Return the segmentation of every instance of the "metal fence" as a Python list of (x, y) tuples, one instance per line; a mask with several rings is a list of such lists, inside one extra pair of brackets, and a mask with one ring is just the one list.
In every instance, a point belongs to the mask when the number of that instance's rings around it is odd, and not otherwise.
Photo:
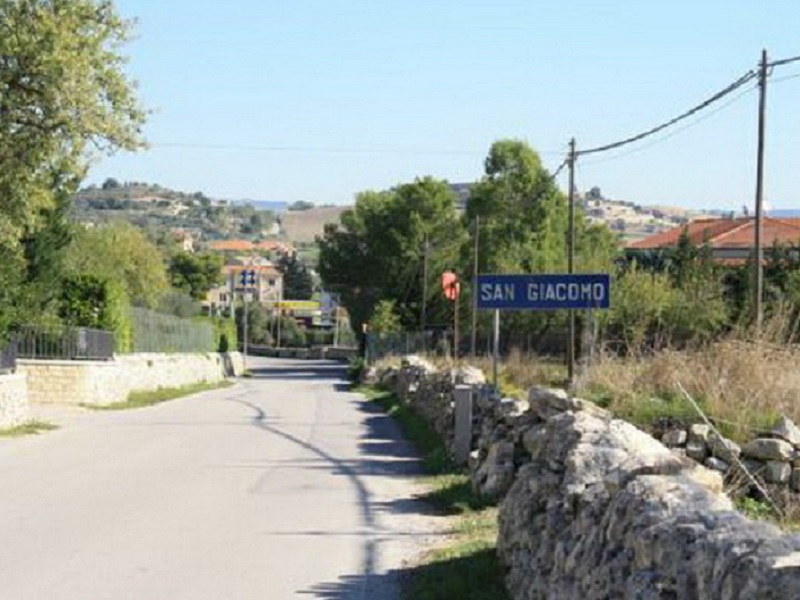
[[(434, 330), (424, 332), (368, 333), (366, 337), (367, 360), (372, 363), (387, 357), (411, 354), (424, 354), (438, 356), (451, 356), (454, 338), (452, 330)], [(548, 331), (531, 334), (523, 331), (503, 332), (500, 338), (499, 352), (502, 357), (515, 350), (527, 354), (557, 357), (566, 354), (568, 331), (563, 328), (555, 328)], [(476, 355), (491, 355), (493, 351), (493, 337), (482, 333), (476, 339)], [(468, 356), (471, 351), (471, 339), (468, 331), (461, 334), (459, 341), (459, 356)], [(577, 342), (577, 350), (579, 354), (590, 345), (579, 338)]]
[(18, 358), (31, 359), (60, 360), (109, 360), (113, 358), (114, 348), (114, 334), (108, 331), (80, 327), (46, 328), (31, 326), (23, 326), (16, 331), (12, 342), (9, 346)]
[(7, 343), (4, 347), (0, 347), (0, 374), (10, 372), (16, 369), (17, 347), (14, 341)]
[(131, 352), (185, 353), (202, 352), (212, 352), (216, 350), (213, 326), (209, 323), (203, 323), (168, 315), (157, 313), (146, 309), (134, 307), (130, 311), (132, 330)]

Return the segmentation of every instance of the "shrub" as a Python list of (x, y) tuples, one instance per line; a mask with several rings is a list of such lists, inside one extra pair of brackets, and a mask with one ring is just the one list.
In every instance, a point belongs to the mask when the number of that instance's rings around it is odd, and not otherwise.
[(355, 357), (350, 359), (347, 369), (347, 376), (350, 381), (357, 382), (359, 381), (363, 372), (366, 367), (365, 361), (363, 357)]

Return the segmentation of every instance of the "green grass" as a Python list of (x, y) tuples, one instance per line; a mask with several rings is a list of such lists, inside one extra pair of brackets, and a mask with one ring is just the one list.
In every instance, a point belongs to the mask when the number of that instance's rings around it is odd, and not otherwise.
[(412, 568), (410, 581), (404, 595), (410, 600), (508, 600), (502, 569), (496, 554), (497, 524), (497, 508), (489, 504), (473, 492), (467, 472), (454, 464), (438, 434), (421, 418), (389, 392), (369, 386), (360, 386), (353, 390), (366, 396), (368, 400), (379, 405), (398, 422), (405, 436), (420, 452), (426, 470), (429, 474), (424, 479), (430, 491), (423, 497), (440, 514), (453, 517), (452, 534), (447, 545), (423, 555), (421, 563)]
[(103, 405), (82, 405), (83, 407), (95, 410), (126, 410), (146, 407), (205, 391), (226, 388), (234, 384), (228, 381), (215, 383), (200, 383), (171, 388), (160, 388), (156, 390), (149, 391), (131, 392), (128, 397), (127, 401), (114, 403)]
[(58, 428), (58, 426), (48, 422), (36, 420), (32, 420), (11, 428), (0, 429), (0, 438), (11, 438), (38, 434), (47, 431), (53, 430)]

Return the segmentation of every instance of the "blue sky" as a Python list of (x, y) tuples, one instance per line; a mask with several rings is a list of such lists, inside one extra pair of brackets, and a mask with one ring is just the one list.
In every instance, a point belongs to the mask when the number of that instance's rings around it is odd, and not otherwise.
[[(455, 182), (477, 180), (490, 143), (505, 136), (524, 139), (540, 152), (545, 166), (557, 167), (572, 135), (583, 148), (621, 139), (676, 115), (755, 67), (764, 46), (775, 59), (800, 55), (800, 2), (733, 0), (576, 0), (572, 1), (450, 0), (230, 0), (117, 0), (121, 13), (138, 19), (136, 38), (127, 50), (143, 103), (154, 111), (146, 129), (150, 150), (103, 159), (90, 171), (90, 182), (108, 178), (149, 181), (188, 191), (202, 190), (213, 197), (348, 203), (360, 189), (383, 189), (428, 174)], [(757, 93), (753, 90), (664, 140), (664, 135), (617, 153), (585, 157), (576, 172), (579, 190), (599, 185), (606, 196), (644, 203), (732, 209), (751, 204), (754, 192)], [(800, 76), (800, 62), (775, 71), (769, 91), (766, 199), (775, 208), (800, 207)]]

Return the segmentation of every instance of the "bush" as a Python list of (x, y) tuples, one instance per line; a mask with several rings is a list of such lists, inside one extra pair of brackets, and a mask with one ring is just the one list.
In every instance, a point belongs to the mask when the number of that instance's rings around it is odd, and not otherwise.
[(235, 351), (238, 347), (237, 330), (235, 322), (232, 319), (224, 317), (211, 317), (207, 319), (213, 324), (214, 346), (217, 352), (224, 352)]
[(363, 357), (355, 357), (350, 359), (347, 369), (347, 376), (350, 381), (357, 382), (359, 381), (363, 372), (366, 367), (365, 361)]

